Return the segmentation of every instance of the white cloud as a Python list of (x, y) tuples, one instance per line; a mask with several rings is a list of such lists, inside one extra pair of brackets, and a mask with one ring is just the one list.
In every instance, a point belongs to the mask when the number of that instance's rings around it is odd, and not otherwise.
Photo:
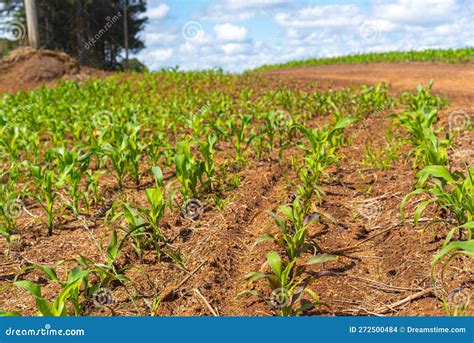
[(413, 24), (417, 25), (425, 23), (444, 22), (449, 19), (450, 15), (454, 15), (459, 9), (459, 7), (456, 0), (398, 0), (396, 3), (375, 5), (373, 9), (373, 15), (379, 18), (389, 20), (400, 23)]
[(352, 26), (358, 23), (362, 20), (362, 14), (360, 8), (354, 5), (329, 5), (325, 6), (320, 6), (303, 8), (292, 13), (284, 12), (277, 13), (275, 17), (276, 22), (280, 25), (287, 28), (292, 28), (309, 29), (320, 28), (343, 27)]
[(167, 15), (170, 9), (169, 7), (166, 3), (162, 3), (155, 7), (149, 7), (146, 12), (146, 16), (151, 20), (160, 20), (164, 19)]
[(291, 0), (214, 0), (209, 6), (204, 9), (204, 13), (201, 19), (217, 21), (247, 20), (261, 14), (268, 14), (268, 12), (287, 7), (291, 4)]
[(245, 40), (247, 34), (247, 30), (245, 27), (241, 26), (233, 25), (229, 23), (225, 24), (220, 25), (216, 25), (215, 24), (214, 29), (217, 35), (217, 39), (224, 41), (241, 41)]
[(244, 44), (233, 43), (223, 44), (222, 49), (226, 55), (237, 54), (245, 53), (247, 50), (247, 46)]
[(173, 50), (172, 48), (169, 48), (165, 49), (156, 49), (152, 51), (149, 55), (150, 59), (152, 59), (156, 61), (164, 61), (170, 58), (173, 54)]
[(145, 35), (145, 39), (148, 45), (152, 46), (158, 44), (169, 44), (175, 41), (178, 36), (179, 35), (169, 32), (146, 32)]

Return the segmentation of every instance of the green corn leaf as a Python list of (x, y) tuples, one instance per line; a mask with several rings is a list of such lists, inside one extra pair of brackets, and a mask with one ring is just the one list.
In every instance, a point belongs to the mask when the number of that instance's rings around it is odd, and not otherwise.
[(58, 316), (59, 314), (54, 307), (54, 306), (49, 303), (46, 299), (40, 298), (36, 298), (36, 306), (41, 314), (44, 316)]
[(163, 177), (162, 170), (158, 167), (154, 166), (156, 167), (152, 167), (152, 173), (154, 177), (155, 181), (157, 184), (157, 185), (161, 186), (163, 182)]
[(119, 250), (119, 248), (117, 242), (117, 234), (116, 230), (113, 230), (111, 240), (108, 245), (107, 250), (107, 257), (108, 255), (109, 264), (112, 262), (116, 260)]
[(333, 129), (335, 130), (339, 129), (344, 128), (350, 124), (358, 120), (359, 119), (355, 116), (349, 116), (341, 119), (336, 123)]
[(15, 311), (11, 311), (9, 312), (0, 310), (0, 317), (6, 317), (17, 316), (21, 316), (21, 314), (20, 313)]
[(78, 280), (81, 280), (89, 275), (89, 271), (85, 270), (81, 270), (81, 269), (76, 267), (71, 270), (68, 275), (68, 279), (67, 283), (69, 284)]
[(323, 253), (325, 254), (318, 255), (313, 257), (308, 260), (306, 264), (309, 265), (315, 264), (318, 263), (322, 263), (335, 260), (337, 259), (337, 256), (329, 254)]
[(414, 223), (415, 227), (417, 225), (419, 220), (422, 213), (428, 205), (432, 203), (437, 201), (437, 199), (432, 199), (421, 202), (420, 204), (419, 204), (414, 214)]
[(42, 297), (41, 290), (40, 286), (27, 280), (23, 280), (21, 281), (17, 281), (13, 284), (24, 289), (31, 293), (31, 294), (37, 298), (41, 298)]
[(267, 235), (263, 235), (256, 239), (254, 246), (260, 243), (267, 241), (274, 241), (275, 239), (275, 237), (274, 236), (270, 234), (265, 234)]
[(474, 240), (470, 240), (468, 241), (454, 241), (450, 243), (440, 250), (434, 257), (431, 264), (431, 271), (433, 275), (435, 265), (437, 262), (449, 253), (453, 251), (457, 251), (459, 253), (466, 254), (474, 257)]
[(420, 188), (411, 192), (405, 196), (400, 205), (400, 211), (402, 223), (406, 222), (405, 221), (405, 217), (404, 208), (409, 199), (414, 196), (425, 192), (427, 191), (421, 188)]
[(441, 178), (448, 182), (453, 183), (455, 182), (455, 180), (451, 174), (445, 167), (437, 165), (432, 165), (424, 167), (420, 172), (419, 171), (416, 175), (416, 177), (420, 180), (418, 184), (418, 185), (422, 186), (426, 181), (429, 176), (432, 176), (437, 178)]
[(281, 277), (282, 269), (282, 262), (281, 258), (277, 252), (273, 251), (267, 254), (267, 260), (273, 273), (279, 278)]
[(261, 273), (253, 272), (246, 275), (245, 278), (246, 279), (250, 281), (255, 281), (266, 277), (268, 275)]

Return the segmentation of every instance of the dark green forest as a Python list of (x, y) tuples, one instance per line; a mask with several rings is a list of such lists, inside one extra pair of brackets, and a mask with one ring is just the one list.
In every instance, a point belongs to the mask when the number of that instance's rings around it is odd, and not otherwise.
[[(139, 37), (139, 33), (143, 29), (147, 19), (144, 14), (147, 6), (146, 1), (139, 0), (36, 0), (37, 13), (40, 35), (40, 48), (63, 51), (75, 58), (80, 64), (102, 69), (119, 69), (123, 68), (125, 53), (125, 26), (127, 29), (129, 53), (136, 53), (145, 47), (143, 40)], [(4, 55), (14, 48), (27, 44), (26, 25), (25, 13), (23, 0), (0, 0), (0, 25), (2, 34), (0, 40), (0, 54)], [(15, 31), (15, 39), (8, 39), (8, 33)]]

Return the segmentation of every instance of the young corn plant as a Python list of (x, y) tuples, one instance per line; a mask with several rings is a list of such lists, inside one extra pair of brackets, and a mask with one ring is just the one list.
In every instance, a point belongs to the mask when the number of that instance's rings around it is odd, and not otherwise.
[(58, 182), (58, 186), (64, 187), (71, 200), (68, 206), (76, 216), (80, 214), (81, 211), (80, 206), (80, 201), (83, 200), (87, 208), (87, 192), (80, 189), (80, 184), (84, 174), (88, 171), (91, 157), (93, 153), (91, 152), (80, 154), (80, 151), (76, 150), (66, 150), (64, 147), (53, 149), (52, 154), (55, 155), (57, 168), (59, 173)]
[[(271, 292), (270, 297), (265, 297), (262, 291), (252, 290), (247, 290), (238, 294), (237, 298), (244, 296), (251, 295), (256, 296), (262, 299), (271, 307), (273, 311), (283, 316), (295, 316), (305, 311), (310, 310), (319, 305), (324, 305), (316, 294), (308, 287), (312, 279), (304, 275), (305, 270), (304, 266), (299, 266), (296, 259), (288, 263), (283, 260), (277, 252), (273, 251), (267, 254), (267, 262), (271, 269), (271, 273), (252, 272), (247, 275), (246, 279), (252, 282), (262, 279), (266, 280)], [(313, 301), (301, 302), (304, 293), (308, 293)]]
[(10, 253), (10, 248), (12, 241), (12, 236), (14, 233), (16, 226), (18, 213), (21, 209), (22, 203), (20, 199), (18, 194), (13, 189), (13, 184), (7, 185), (0, 184), (0, 236), (3, 236), (6, 241), (7, 248), (6, 255), (8, 257)]
[(126, 143), (127, 159), (130, 170), (131, 175), (134, 179), (137, 186), (140, 184), (140, 175), (139, 166), (143, 156), (143, 154), (147, 147), (147, 144), (142, 143), (139, 138), (140, 126), (134, 126), (130, 124), (129, 134), (125, 136)]
[(112, 220), (115, 221), (119, 218), (123, 218), (127, 224), (128, 228), (126, 237), (130, 237), (133, 242), (133, 246), (140, 257), (142, 256), (143, 250), (150, 246), (154, 246), (159, 260), (163, 254), (169, 257), (177, 264), (184, 265), (184, 262), (180, 254), (172, 249), (161, 224), (167, 204), (171, 208), (171, 201), (174, 195), (173, 191), (169, 197), (169, 201), (167, 200), (166, 193), (167, 188), (163, 188), (163, 178), (161, 169), (153, 166), (152, 171), (155, 181), (155, 187), (146, 189), (146, 198), (148, 203), (148, 207), (142, 207), (134, 208), (128, 204), (122, 203), (122, 210), (118, 211)]
[[(409, 198), (423, 194), (427, 195), (430, 197), (418, 205), (414, 215), (414, 222), (417, 226), (421, 215), (428, 205), (435, 204), (441, 217), (437, 220), (447, 223), (451, 228), (446, 237), (442, 248), (434, 257), (431, 264), (431, 274), (434, 291), (438, 293), (434, 275), (436, 264), (441, 263), (442, 267), (442, 271), (441, 275), (443, 280), (444, 272), (450, 261), (458, 256), (463, 255), (474, 257), (474, 241), (473, 237), (474, 229), (474, 168), (468, 168), (466, 175), (459, 172), (451, 172), (443, 166), (427, 166), (417, 173), (418, 182), (415, 190), (407, 195), (403, 200), (400, 207), (402, 220), (405, 218), (403, 210)], [(443, 296), (439, 295), (443, 300), (446, 313), (455, 315), (466, 313), (466, 308), (458, 308), (456, 307), (452, 310), (448, 300)], [(459, 234), (459, 239), (454, 241), (453, 237), (457, 231)], [(465, 239), (461, 239), (464, 232)]]
[(396, 140), (390, 132), (386, 138), (385, 145), (379, 146), (375, 146), (370, 139), (367, 144), (364, 148), (364, 157), (361, 163), (362, 166), (380, 170), (385, 170), (389, 168), (393, 165), (393, 162), (400, 160), (400, 154), (399, 150), (402, 142)]
[(117, 146), (112, 146), (111, 144), (107, 143), (104, 144), (101, 149), (102, 153), (109, 158), (113, 167), (115, 173), (114, 175), (118, 183), (119, 188), (123, 190), (124, 180), (127, 172), (128, 164), (128, 155), (127, 142), (124, 138)]
[(203, 165), (204, 173), (206, 176), (206, 180), (205, 184), (207, 189), (210, 191), (214, 190), (217, 178), (217, 174), (215, 169), (214, 160), (215, 146), (217, 142), (217, 137), (214, 135), (209, 135), (206, 137), (206, 141), (199, 143), (199, 149), (203, 157)]
[[(132, 246), (135, 250), (139, 258), (141, 259), (143, 254), (144, 249), (150, 245), (150, 242), (147, 236), (149, 235), (144, 228), (148, 225), (139, 213), (137, 209), (133, 208), (130, 204), (121, 201), (113, 204), (108, 214), (114, 214), (110, 222), (115, 222), (119, 219), (126, 224), (119, 226), (126, 232), (125, 236), (130, 238), (132, 241)], [(157, 252), (160, 256), (161, 251)]]
[[(42, 270), (48, 279), (61, 285), (61, 290), (52, 303), (42, 295), (42, 291), (40, 285), (27, 280), (13, 281), (13, 285), (24, 289), (34, 296), (38, 315), (43, 316), (79, 316), (83, 315), (84, 309), (89, 298), (82, 296), (86, 281), (89, 275), (89, 271), (82, 270), (79, 268), (73, 268), (69, 273), (65, 282), (61, 282), (58, 278), (54, 267), (33, 266), (32, 268)], [(13, 315), (20, 315), (18, 312)]]
[(54, 172), (43, 167), (29, 165), (30, 173), (34, 177), (35, 185), (34, 197), (46, 213), (47, 217), (46, 225), (48, 230), (47, 235), (52, 236), (54, 220), (61, 208), (54, 209), (58, 197), (57, 186), (57, 177)]
[(191, 152), (191, 148), (189, 142), (185, 141), (182, 141), (177, 143), (177, 152), (174, 158), (177, 178), (181, 185), (181, 189), (180, 189), (183, 199), (189, 199), (190, 197), (197, 198), (198, 196), (198, 185), (202, 183), (202, 179), (205, 169), (205, 162), (193, 156)]
[(286, 255), (290, 261), (299, 258), (301, 254), (305, 253), (312, 249), (317, 251), (321, 251), (321, 249), (316, 242), (307, 240), (307, 226), (311, 223), (306, 220), (305, 222), (306, 215), (298, 196), (291, 205), (285, 205), (280, 207), (279, 210), (286, 216), (287, 220), (273, 212), (268, 212), (274, 219), (279, 231), (278, 234), (267, 234), (257, 239), (256, 244), (266, 241), (270, 241), (274, 242), (285, 251)]
[(179, 253), (169, 247), (169, 241), (163, 230), (160, 222), (164, 215), (167, 204), (171, 209), (172, 205), (172, 200), (174, 196), (174, 192), (171, 193), (167, 202), (166, 194), (167, 188), (172, 184), (168, 184), (168, 187), (163, 188), (163, 178), (161, 169), (158, 167), (153, 167), (152, 171), (155, 181), (155, 187), (146, 189), (146, 196), (149, 208), (140, 208), (139, 211), (145, 222), (148, 224), (152, 231), (152, 236), (159, 259), (162, 251), (175, 262), (183, 266), (184, 262)]
[(233, 134), (232, 138), (232, 142), (236, 155), (236, 159), (237, 163), (244, 162), (243, 153), (249, 146), (252, 141), (256, 136), (252, 134), (247, 135), (247, 131), (251, 124), (252, 116), (248, 115), (244, 115), (240, 120), (240, 125), (236, 120), (232, 119), (229, 120), (228, 124)]
[(153, 165), (163, 165), (168, 167), (173, 164), (174, 153), (174, 149), (172, 145), (168, 140), (166, 136), (166, 131), (158, 131), (155, 133), (148, 150), (148, 154), (150, 157)]
[[(464, 296), (465, 298), (459, 305), (458, 303), (450, 304), (450, 301), (444, 295), (439, 292), (436, 281), (435, 273), (436, 265), (441, 263), (441, 278), (443, 281), (445, 271), (451, 261), (452, 261), (456, 258), (464, 255), (470, 258), (474, 258), (474, 240), (471, 235), (470, 240), (460, 241), (452, 241), (447, 244), (445, 243), (443, 247), (434, 257), (431, 263), (431, 274), (432, 286), (437, 296), (442, 299), (444, 308), (447, 315), (456, 316), (460, 315), (462, 316), (468, 314), (468, 309), (470, 301), (472, 297), (472, 293), (468, 290)], [(469, 224), (462, 225), (467, 229), (474, 230), (474, 223), (472, 222)]]
[(303, 202), (302, 206), (306, 212), (310, 209), (312, 196), (316, 194), (319, 200), (324, 193), (322, 189), (318, 186), (321, 179), (325, 174), (325, 170), (337, 161), (335, 153), (338, 147), (343, 144), (343, 129), (347, 126), (358, 119), (355, 117), (345, 117), (337, 121), (332, 128), (320, 129), (311, 129), (299, 124), (295, 124), (292, 128), (301, 132), (307, 138), (309, 145), (301, 145), (300, 148), (304, 151), (305, 155), (303, 159), (304, 163), (304, 167), (299, 170), (299, 177), (304, 185), (296, 187)]
[(432, 85), (431, 82), (428, 91), (421, 86), (419, 86), (417, 95), (403, 95), (402, 98), (407, 103), (409, 108), (396, 115), (391, 116), (396, 119), (396, 123), (405, 128), (410, 134), (410, 140), (413, 147), (410, 151), (410, 155), (414, 155), (413, 162), (413, 167), (416, 168), (422, 165), (426, 166), (431, 165), (446, 165), (448, 161), (447, 147), (451, 144), (451, 138), (447, 132), (444, 139), (439, 139), (438, 136), (440, 131), (435, 129), (434, 125), (438, 118), (438, 110), (443, 104), (441, 99), (430, 95), (430, 90)]
[[(414, 215), (414, 222), (416, 226), (421, 215), (428, 205), (432, 204), (436, 204), (440, 213), (445, 217), (440, 219), (450, 225), (454, 226), (447, 238), (451, 239), (455, 231), (465, 225), (471, 226), (474, 221), (474, 168), (468, 168), (466, 175), (459, 172), (450, 172), (445, 166), (427, 166), (416, 174), (418, 181), (416, 185), (416, 189), (407, 195), (403, 200), (400, 207), (403, 220), (405, 217), (404, 212), (404, 208), (408, 200), (412, 197), (424, 194), (430, 197), (418, 205)], [(472, 237), (472, 230), (469, 230), (468, 235)]]

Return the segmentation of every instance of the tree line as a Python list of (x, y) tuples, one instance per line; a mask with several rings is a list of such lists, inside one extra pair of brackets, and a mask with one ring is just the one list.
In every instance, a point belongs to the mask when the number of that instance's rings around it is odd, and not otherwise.
[[(63, 51), (76, 58), (80, 64), (103, 69), (123, 69), (126, 41), (130, 52), (135, 53), (146, 47), (139, 34), (143, 29), (147, 19), (144, 15), (147, 5), (145, 0), (36, 0), (36, 5), (40, 37), (40, 44), (41, 48)], [(0, 17), (4, 18), (1, 24), (6, 32), (9, 26), (21, 23), (26, 27), (24, 0), (0, 0)], [(3, 50), (8, 50), (24, 44), (26, 37), (9, 43), (3, 39)], [(125, 36), (125, 28), (129, 34)]]

